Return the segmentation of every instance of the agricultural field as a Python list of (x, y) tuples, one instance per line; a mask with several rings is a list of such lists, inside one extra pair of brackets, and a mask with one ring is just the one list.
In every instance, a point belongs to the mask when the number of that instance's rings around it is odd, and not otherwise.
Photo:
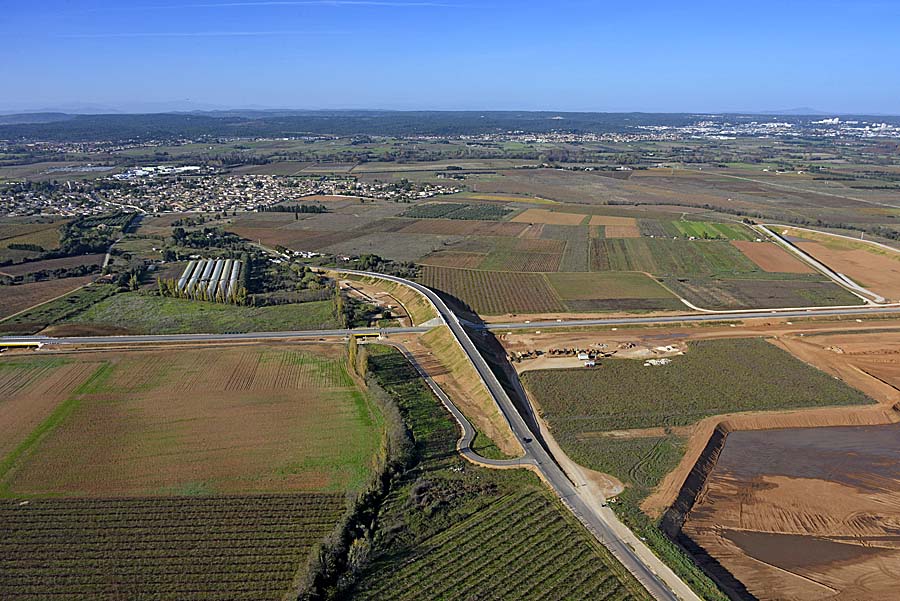
[(641, 271), (660, 276), (701, 276), (752, 273), (760, 270), (755, 264), (727, 241), (707, 240), (676, 240), (637, 238), (629, 239), (592, 239), (592, 271)]
[(573, 460), (593, 469), (611, 474), (631, 486), (631, 496), (644, 497), (680, 460), (683, 441), (678, 429), (712, 415), (738, 412), (862, 404), (872, 402), (864, 394), (797, 359), (762, 338), (691, 341), (684, 355), (674, 357), (668, 365), (645, 366), (642, 359), (606, 359), (594, 369), (560, 369), (529, 371), (522, 374), (522, 380), (559, 443)]
[(280, 599), (298, 584), (311, 550), (333, 530), (346, 508), (346, 491), (362, 486), (370, 477), (380, 438), (381, 416), (349, 376), (342, 346), (267, 346), (44, 354), (0, 358), (0, 388), (4, 399), (0, 435), (0, 485), (5, 501), (0, 502), (0, 545), (6, 565), (0, 573), (0, 594), (5, 598), (37, 599), (49, 596), (107, 599), (128, 597), (179, 599)]
[(583, 273), (522, 273), (446, 268), (428, 265), (422, 269), (420, 279), (425, 285), (455, 297), (479, 314), (494, 315), (509, 313), (545, 313), (615, 311), (677, 310), (686, 308), (675, 295), (646, 274), (630, 272)]
[(417, 205), (401, 214), (401, 217), (418, 219), (427, 218), (438, 218), (464, 220), (476, 220), (495, 221), (500, 220), (513, 211), (502, 206), (490, 204), (442, 203), (425, 203)]
[[(393, 483), (387, 499), (380, 511), (370, 553), (370, 563), (349, 595), (352, 599), (404, 600), (426, 598), (456, 600), (481, 598), (517, 600), (527, 598), (649, 600), (646, 593), (528, 472), (489, 470), (469, 464), (455, 452), (457, 426), (402, 356), (392, 349), (374, 347), (370, 362), (370, 371), (397, 402), (416, 442), (416, 463)], [(509, 578), (508, 565), (527, 554), (529, 567)]]
[(419, 280), (425, 285), (459, 299), (477, 313), (491, 315), (510, 313), (557, 313), (565, 310), (564, 305), (542, 274), (535, 273), (494, 272), (426, 266), (422, 268)]
[(694, 237), (700, 239), (715, 239), (738, 240), (748, 241), (755, 240), (758, 236), (755, 232), (743, 225), (706, 222), (684, 221), (676, 221), (671, 224), (672, 228), (678, 232), (678, 235), (686, 237)]
[(590, 228), (586, 226), (561, 226), (548, 224), (541, 227), (540, 238), (564, 241), (565, 245), (558, 271), (567, 272), (589, 272), (590, 248)]
[(101, 265), (104, 259), (105, 254), (90, 254), (86, 255), (82, 255), (37, 261), (0, 267), (0, 275), (6, 275), (12, 277), (22, 276), (41, 271), (51, 271), (59, 269), (66, 269), (84, 266), (96, 265), (97, 266)]
[(0, 501), (0, 551), (5, 563), (0, 575), (0, 597), (23, 601), (40, 601), (52, 596), (61, 599), (177, 599), (181, 600), (228, 599), (247, 601), (279, 600), (295, 586), (294, 581), (314, 547), (331, 532), (346, 508), (343, 494), (304, 493), (288, 495), (257, 495), (214, 497), (179, 497), (124, 499), (36, 499), (23, 506), (17, 501)]
[(559, 267), (566, 244), (562, 241), (549, 239), (515, 238), (500, 238), (479, 266), (480, 269), (491, 271), (531, 272), (555, 272)]
[(86, 328), (113, 329), (120, 332), (152, 334), (245, 332), (250, 331), (285, 331), (311, 329), (333, 329), (339, 327), (333, 302), (329, 300), (291, 304), (255, 307), (162, 297), (128, 292), (109, 297), (60, 322), (61, 327), (82, 329)]
[(691, 341), (685, 355), (674, 357), (669, 365), (645, 367), (642, 360), (608, 359), (595, 369), (529, 371), (523, 374), (523, 381), (538, 403), (561, 443), (572, 440), (576, 433), (688, 425), (708, 416), (732, 412), (858, 404), (870, 403), (867, 397), (839, 381), (800, 361), (763, 339)]
[(778, 245), (768, 242), (742, 241), (738, 240), (733, 242), (736, 247), (762, 269), (770, 273), (789, 273), (806, 274), (815, 272), (813, 268)]
[(589, 216), (584, 214), (553, 211), (545, 209), (530, 208), (512, 218), (512, 221), (520, 223), (562, 225), (579, 225), (590, 219)]
[(545, 275), (552, 287), (570, 312), (612, 311), (621, 310), (684, 310), (684, 304), (667, 289), (652, 278), (643, 273), (627, 272), (605, 273), (550, 273)]
[[(0, 322), (0, 332), (8, 333), (23, 334), (35, 333), (47, 327), (78, 314), (90, 306), (116, 294), (117, 289), (114, 285), (98, 284), (91, 284), (66, 295), (14, 316)], [(71, 278), (64, 280), (56, 280), (52, 282), (70, 282)], [(51, 282), (41, 282), (41, 286)]]
[(10, 245), (22, 244), (39, 246), (46, 251), (54, 250), (59, 247), (60, 239), (60, 228), (65, 220), (55, 220), (44, 218), (4, 218), (0, 224), (0, 261), (19, 261), (39, 255), (40, 251), (9, 248)]
[(522, 380), (553, 435), (568, 456), (581, 465), (616, 477), (626, 487), (611, 506), (629, 527), (645, 539), (650, 547), (707, 599), (727, 599), (681, 550), (664, 535), (657, 523), (640, 509), (640, 503), (681, 460), (687, 443), (688, 426), (707, 416), (736, 412), (867, 404), (872, 401), (859, 391), (797, 359), (762, 339), (722, 339), (690, 342), (684, 355), (674, 356), (668, 365), (645, 366), (643, 359), (604, 359), (595, 369), (556, 369), (523, 372)]
[(775, 275), (770, 277), (732, 278), (664, 278), (664, 283), (683, 299), (703, 308), (718, 309), (839, 306), (862, 305), (861, 299), (823, 277), (811, 274), (801, 279), (789, 279), (779, 278)]
[[(8, 404), (26, 407), (24, 399), (35, 397), (35, 388), (48, 385), (37, 370), (91, 366), (56, 378), (58, 406), (34, 429), (16, 428), (11, 441), (0, 441), (4, 447), (14, 447), (0, 462), (0, 483), (5, 496), (121, 496), (341, 491), (359, 486), (369, 474), (371, 458), (378, 445), (378, 419), (347, 373), (340, 346), (301, 346), (243, 347), (107, 353), (101, 352), (3, 358)], [(240, 424), (238, 440), (234, 424)], [(9, 418), (18, 422), (17, 411)]]
[[(36, 305), (66, 294), (91, 282), (95, 276), (82, 276), (15, 285), (0, 285), (0, 319), (7, 318), (12, 315)], [(7, 322), (0, 323), (0, 328), (6, 327)]]
[(900, 300), (900, 250), (893, 251), (864, 242), (801, 230), (786, 229), (791, 238), (792, 242), (799, 248), (835, 271), (846, 276), (869, 290), (890, 300)]

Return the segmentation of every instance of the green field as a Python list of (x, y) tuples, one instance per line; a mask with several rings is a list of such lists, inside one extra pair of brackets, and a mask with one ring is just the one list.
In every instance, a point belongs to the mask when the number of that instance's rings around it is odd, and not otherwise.
[(135, 333), (158, 334), (183, 333), (213, 333), (267, 331), (286, 331), (312, 329), (333, 329), (340, 326), (334, 315), (333, 301), (319, 301), (306, 303), (257, 307), (250, 307), (154, 296), (137, 293), (122, 293), (106, 299), (67, 319), (62, 323), (77, 326), (88, 326), (126, 330)]
[(534, 395), (562, 444), (573, 440), (578, 433), (662, 426), (678, 426), (691, 424), (707, 416), (730, 412), (860, 404), (871, 402), (866, 396), (761, 339), (735, 339), (691, 342), (684, 356), (675, 356), (667, 366), (644, 367), (642, 360), (609, 359), (593, 370), (571, 369), (532, 371), (523, 374), (523, 382)]
[(641, 271), (660, 276), (707, 276), (759, 272), (760, 268), (727, 241), (711, 240), (678, 240), (639, 238), (629, 239), (592, 239), (592, 271)]
[[(371, 561), (351, 595), (355, 599), (439, 599), (454, 600), (483, 599), (650, 599), (643, 590), (528, 472), (487, 470), (467, 463), (455, 452), (457, 428), (408, 363), (395, 351), (382, 348), (373, 351), (371, 366), (375, 376), (397, 401), (416, 442), (417, 459), (414, 465), (395, 482), (379, 515), (370, 553)], [(509, 565), (527, 555), (528, 568), (510, 576)]]
[(426, 285), (455, 297), (480, 314), (579, 312), (674, 310), (684, 309), (683, 303), (663, 286), (643, 273), (514, 273), (426, 266), (421, 270), (420, 281)]
[(226, 599), (237, 601), (278, 601), (293, 588), (293, 575), (304, 565), (315, 546), (329, 534), (345, 509), (345, 500), (342, 494), (300, 494), (217, 497), (185, 497), (118, 499), (33, 499), (24, 507), (17, 501), (0, 501), (0, 553), (5, 560), (0, 575), (0, 598), (22, 601), (40, 601), (48, 599), (175, 599), (187, 601)]
[(705, 239), (748, 240), (753, 240), (758, 237), (753, 231), (742, 225), (707, 222), (681, 221), (675, 221), (670, 223), (680, 236), (693, 237), (700, 239)]
[(213, 599), (276, 600), (295, 595), (313, 549), (333, 532), (347, 508), (348, 493), (363, 486), (372, 476), (381, 439), (383, 417), (347, 372), (345, 351), (341, 346), (268, 346), (67, 353), (0, 359), (0, 382), (6, 419), (0, 427), (0, 479), (4, 500), (0, 502), (0, 547), (5, 563), (0, 573), (0, 597), (7, 599), (109, 599), (132, 598), (203, 600)]
[(49, 302), (29, 311), (0, 322), (0, 332), (15, 333), (21, 334), (34, 333), (44, 328), (74, 316), (91, 306), (108, 298), (116, 293), (116, 287), (112, 285), (95, 284), (71, 293), (62, 298)]
[[(639, 508), (640, 501), (681, 461), (686, 440), (672, 431), (670, 427), (688, 425), (710, 415), (735, 412), (871, 403), (863, 394), (795, 358), (760, 338), (690, 342), (687, 353), (664, 366), (643, 366), (643, 360), (607, 359), (594, 370), (574, 369), (531, 371), (522, 374), (523, 383), (535, 398), (556, 439), (568, 456), (578, 463), (619, 478), (627, 487), (611, 507), (638, 535), (705, 599), (726, 599), (680, 548), (673, 544)], [(624, 430), (661, 427), (660, 431), (620, 432)]]
[(549, 273), (546, 277), (551, 286), (563, 301), (569, 311), (575, 312), (605, 310), (677, 310), (685, 308), (677, 297), (655, 280), (643, 273), (628, 272), (606, 273)]

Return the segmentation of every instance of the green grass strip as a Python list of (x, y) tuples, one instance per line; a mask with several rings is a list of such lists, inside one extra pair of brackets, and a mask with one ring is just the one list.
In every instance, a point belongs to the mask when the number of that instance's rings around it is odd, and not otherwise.
[(107, 363), (101, 366), (83, 383), (76, 388), (73, 396), (60, 403), (48, 417), (30, 433), (26, 439), (0, 461), (0, 497), (10, 497), (8, 478), (10, 472), (20, 459), (27, 455), (40, 441), (68, 418), (81, 402), (81, 398), (77, 395), (88, 394), (107, 380), (112, 371), (112, 366)]

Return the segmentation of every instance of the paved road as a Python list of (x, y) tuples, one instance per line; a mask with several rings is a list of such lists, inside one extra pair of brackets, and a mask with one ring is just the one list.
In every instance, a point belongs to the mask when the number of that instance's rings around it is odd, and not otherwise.
[(211, 334), (128, 335), (114, 336), (86, 336), (64, 337), (30, 336), (8, 336), (0, 337), (0, 347), (5, 342), (42, 342), (48, 344), (132, 344), (153, 343), (230, 341), (253, 340), (326, 338), (354, 334), (371, 334), (376, 335), (382, 332), (388, 332), (393, 334), (412, 333), (423, 333), (429, 331), (431, 327), (402, 327), (384, 329), (370, 328), (296, 331)]
[[(669, 323), (702, 322), (773, 318), (791, 318), (841, 316), (845, 317), (896, 314), (900, 315), (900, 306), (810, 310), (774, 311), (770, 310), (737, 312), (726, 314), (691, 314), (670, 316), (610, 318), (555, 321), (542, 321), (507, 323), (467, 324), (476, 329), (505, 330), (540, 329), (595, 326), (646, 325)], [(132, 344), (178, 342), (233, 341), (267, 339), (319, 338), (360, 334), (377, 334), (383, 332), (388, 334), (421, 333), (429, 331), (431, 327), (372, 328), (298, 331), (203, 334), (50, 337), (44, 336), (0, 336), (0, 346), (5, 342), (43, 342), (49, 344)]]
[(457, 443), (457, 448), (461, 455), (475, 463), (497, 467), (506, 467), (523, 466), (532, 464), (531, 458), (526, 456), (519, 458), (500, 460), (483, 457), (473, 450), (471, 446), (476, 435), (476, 431), (469, 421), (440, 387), (425, 371), (416, 359), (403, 344), (388, 340), (377, 340), (377, 344), (392, 346), (399, 350), (414, 367), (425, 382), (446, 408), (453, 416), (459, 425), (462, 433)]
[[(609, 508), (599, 508), (585, 499), (547, 450), (540, 444), (455, 315), (434, 291), (413, 282), (392, 276), (364, 272), (344, 271), (353, 274), (381, 278), (412, 287), (432, 302), (477, 370), (525, 450), (525, 455), (514, 462), (534, 465), (567, 506), (612, 553), (658, 600), (675, 601), (680, 598), (700, 601), (672, 571), (656, 558), (617, 519)], [(0, 337), (0, 346), (5, 342), (43, 342), (49, 344), (125, 344), (322, 338), (364, 333), (375, 334), (382, 332), (393, 334), (426, 332), (428, 327), (272, 332), (216, 334), (187, 334), (144, 336), (95, 336), (56, 338), (39, 336)], [(864, 307), (818, 310), (746, 311), (729, 314), (697, 314), (650, 317), (606, 318), (581, 320), (483, 325), (475, 326), (494, 330), (541, 329), (562, 327), (630, 325), (735, 320), (780, 317), (845, 316), (900, 313), (898, 307)], [(459, 444), (461, 452), (470, 454), (473, 460), (483, 463), (492, 463), (474, 453), (470, 447), (475, 430), (438, 386), (425, 374), (425, 380), (458, 421), (463, 431)], [(510, 465), (510, 461), (499, 461), (497, 465)], [(663, 581), (679, 591), (678, 596)], [(652, 564), (656, 572), (647, 565)]]
[(393, 276), (346, 270), (340, 270), (344, 273), (380, 278), (414, 288), (430, 300), (445, 321), (498, 404), (502, 413), (525, 450), (524, 460), (534, 464), (541, 473), (544, 479), (571, 510), (657, 600), (676, 601), (680, 598), (640, 559), (632, 548), (616, 533), (608, 515), (604, 515), (597, 511), (581, 497), (573, 484), (545, 448), (539, 443), (483, 357), (477, 349), (457, 317), (434, 291), (417, 283)]
[(670, 323), (722, 321), (738, 321), (748, 319), (771, 318), (799, 318), (841, 316), (868, 316), (882, 314), (900, 314), (900, 305), (889, 307), (870, 307), (826, 309), (737, 311), (732, 313), (712, 314), (695, 314), (660, 316), (590, 319), (555, 321), (539, 321), (511, 323), (489, 323), (473, 326), (495, 330), (541, 329), (567, 327), (633, 325), (646, 325)]

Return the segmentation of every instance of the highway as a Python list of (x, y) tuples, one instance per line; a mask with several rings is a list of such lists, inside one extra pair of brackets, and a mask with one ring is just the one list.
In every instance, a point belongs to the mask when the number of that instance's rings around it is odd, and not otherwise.
[[(511, 330), (614, 326), (625, 325), (643, 325), (744, 320), (772, 318), (848, 317), (896, 314), (900, 317), (900, 306), (894, 305), (887, 307), (871, 307), (824, 309), (740, 311), (724, 314), (697, 314), (549, 321), (538, 321), (507, 323), (466, 324), (474, 329)], [(268, 332), (241, 332), (217, 334), (122, 335), (57, 337), (43, 336), (0, 336), (0, 347), (5, 343), (25, 343), (42, 342), (46, 344), (68, 345), (91, 344), (117, 344), (215, 342), (263, 340), (324, 338), (354, 334), (398, 334), (427, 332), (432, 327), (413, 327), (369, 328)], [(372, 277), (386, 277), (379, 274), (366, 274)]]
[(651, 594), (655, 599), (663, 601), (676, 601), (680, 598), (700, 601), (698, 597), (666, 566), (660, 562), (654, 567), (666, 577), (666, 581), (681, 590), (681, 597), (675, 594), (663, 581), (615, 531), (623, 525), (610, 523), (610, 514), (602, 513), (585, 500), (547, 450), (539, 443), (485, 360), (480, 354), (458, 318), (435, 292), (420, 284), (394, 276), (346, 270), (340, 272), (359, 276), (376, 277), (411, 287), (427, 298), (441, 315), (479, 374), (524, 449), (524, 457), (519, 461), (533, 464), (547, 483), (559, 497), (598, 539), (635, 577)]
[[(417, 283), (394, 276), (365, 272), (339, 270), (343, 273), (383, 279), (411, 287), (423, 295), (432, 303), (479, 374), (524, 450), (524, 456), (511, 460), (490, 460), (477, 455), (470, 447), (476, 432), (466, 418), (402, 345), (393, 343), (411, 362), (460, 425), (462, 435), (457, 444), (460, 453), (474, 462), (499, 467), (532, 465), (569, 509), (657, 600), (672, 601), (683, 600), (700, 601), (699, 597), (625, 527), (608, 507), (603, 507), (582, 487), (576, 486), (530, 428), (474, 344), (458, 318), (435, 292)], [(431, 327), (401, 327), (397, 328), (377, 328), (241, 333), (60, 337), (30, 336), (0, 337), (0, 345), (38, 342), (52, 345), (189, 343), (331, 338), (360, 334), (398, 334), (427, 332)], [(819, 309), (736, 311), (732, 313), (696, 314), (552, 321), (538, 321), (524, 323), (467, 324), (473, 327), (495, 330), (549, 329), (556, 328), (726, 321), (750, 319), (842, 316), (847, 317), (900, 313), (900, 307), (858, 307)], [(523, 395), (521, 384), (516, 380), (511, 383)]]
[(538, 321), (507, 323), (487, 323), (473, 326), (495, 330), (545, 329), (550, 328), (629, 325), (647, 325), (673, 323), (724, 321), (738, 321), (747, 319), (778, 318), (802, 318), (840, 316), (850, 317), (857, 316), (868, 316), (893, 313), (900, 315), (900, 304), (885, 307), (869, 306), (857, 307), (813, 309), (765, 310), (737, 311), (711, 314), (694, 314), (636, 317), (610, 318), (552, 321)]

